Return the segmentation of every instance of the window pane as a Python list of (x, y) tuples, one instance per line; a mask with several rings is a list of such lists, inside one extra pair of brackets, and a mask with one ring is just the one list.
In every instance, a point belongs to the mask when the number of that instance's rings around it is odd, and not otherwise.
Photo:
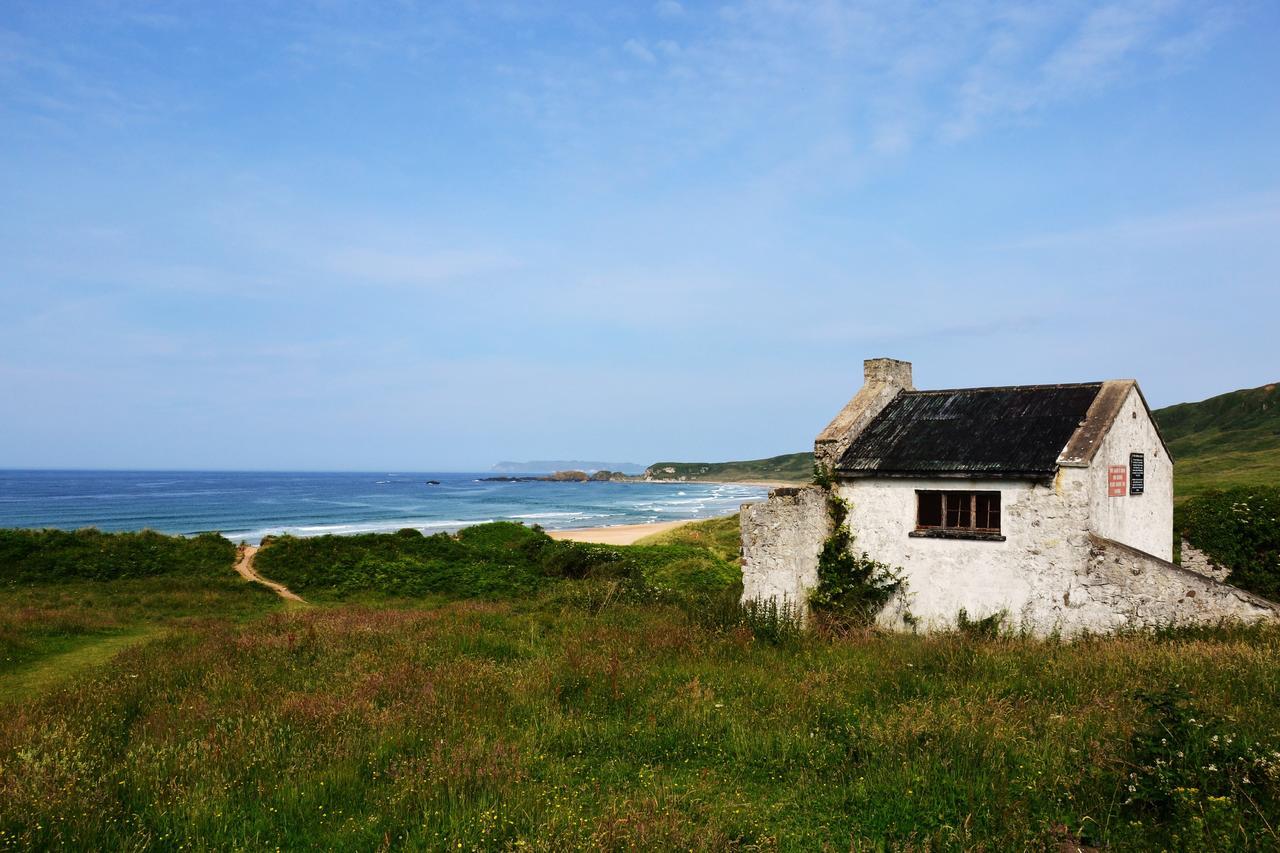
[(1000, 495), (997, 491), (992, 493), (976, 493), (976, 515), (975, 528), (996, 532), (1000, 530)]
[(971, 528), (971, 492), (945, 492), (945, 527), (952, 528)]
[(926, 492), (917, 492), (918, 504), (917, 527), (942, 527), (942, 492)]

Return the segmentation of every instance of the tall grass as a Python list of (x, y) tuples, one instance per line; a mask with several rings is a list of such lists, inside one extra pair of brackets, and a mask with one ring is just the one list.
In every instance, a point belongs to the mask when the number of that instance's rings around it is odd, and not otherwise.
[[(676, 608), (615, 604), (593, 615), (575, 607), (456, 601), (430, 610), (337, 607), (274, 615), (246, 624), (211, 620), (122, 656), (98, 675), (0, 718), (0, 847), (91, 849), (171, 847), (330, 849), (847, 849), (1042, 849), (1076, 841), (1137, 850), (1214, 843), (1242, 849), (1275, 849), (1277, 782), (1273, 753), (1280, 724), (1280, 633), (1263, 630), (1092, 639), (1070, 645), (1013, 638), (854, 635), (836, 642), (808, 635), (783, 646), (756, 641), (750, 633), (702, 626)], [(1197, 765), (1140, 788), (1130, 775), (1154, 766), (1163, 718), (1145, 693), (1183, 684), (1185, 714), (1206, 725), (1169, 748), (1208, 761), (1212, 734), (1246, 745), (1221, 784), (1210, 792), (1191, 790), (1211, 771)]]
[(279, 601), (268, 590), (246, 583), (233, 570), (234, 546), (221, 536), (171, 537), (148, 531), (140, 533), (103, 533), (97, 530), (0, 530), (0, 676), (103, 637), (129, 633), (141, 626), (179, 624), (182, 620), (214, 614), (236, 618), (249, 618), (276, 607)]

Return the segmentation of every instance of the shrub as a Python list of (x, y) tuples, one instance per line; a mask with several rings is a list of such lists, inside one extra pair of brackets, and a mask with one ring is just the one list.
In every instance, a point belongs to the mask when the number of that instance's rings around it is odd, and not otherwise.
[(1227, 582), (1272, 600), (1280, 600), (1280, 487), (1240, 487), (1222, 491), (1214, 491), (1190, 499), (1177, 509), (1174, 525), (1180, 536), (1207, 554), (1220, 565), (1231, 570)]
[(728, 588), (740, 582), (740, 573), (736, 564), (720, 559), (704, 548), (681, 545), (663, 545), (618, 547), (553, 540), (543, 531), (507, 521), (469, 527), (456, 534), (412, 535), (408, 532), (306, 538), (280, 537), (259, 552), (256, 564), (263, 574), (299, 592), (325, 590), (342, 597), (364, 592), (409, 596), (435, 594), (457, 597), (505, 597), (532, 594), (560, 581), (610, 580), (623, 582), (631, 601), (660, 587), (675, 594), (701, 593)]
[(999, 637), (1001, 633), (1007, 618), (1007, 611), (1003, 610), (979, 619), (974, 619), (969, 616), (966, 609), (962, 608), (958, 611), (956, 625), (957, 631), (961, 634), (976, 639), (994, 639)]
[(217, 533), (207, 533), (194, 537), (169, 536), (152, 531), (109, 533), (90, 528), (74, 531), (54, 530), (0, 529), (0, 581), (52, 581), (78, 579), (108, 580), (178, 574), (212, 576), (230, 573), (235, 559), (235, 545)]
[(709, 630), (725, 632), (746, 629), (754, 638), (776, 645), (788, 644), (801, 638), (803, 626), (801, 609), (790, 601), (778, 602), (777, 598), (741, 600), (736, 591), (696, 599), (687, 599), (684, 603), (686, 611), (694, 622)]

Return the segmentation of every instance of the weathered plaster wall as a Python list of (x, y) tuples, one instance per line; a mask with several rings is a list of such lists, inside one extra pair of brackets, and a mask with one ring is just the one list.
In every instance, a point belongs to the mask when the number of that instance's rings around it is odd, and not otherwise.
[[(1129, 394), (1089, 467), (1089, 508), (1091, 530), (1101, 536), (1141, 550), (1167, 561), (1172, 560), (1173, 488), (1173, 463), (1165, 449), (1135, 387)], [(1123, 497), (1108, 497), (1108, 466), (1123, 465), (1128, 470), (1130, 452), (1142, 452), (1145, 457), (1145, 485), (1143, 495), (1128, 495), (1128, 489)]]
[[(908, 479), (862, 479), (840, 482), (839, 494), (851, 503), (850, 527), (856, 538), (856, 548), (881, 561), (902, 569), (908, 583), (906, 605), (924, 629), (952, 628), (961, 609), (972, 619), (1005, 612), (1010, 624), (1047, 634), (1061, 621), (1062, 598), (1083, 561), (1087, 540), (1087, 498), (1084, 478), (1067, 478), (1053, 485), (1004, 480)], [(1003, 541), (922, 538), (909, 535), (915, 529), (916, 490), (984, 489), (1001, 492)], [(889, 626), (899, 621), (897, 613), (885, 612), (881, 621)]]
[(824, 489), (812, 487), (775, 489), (767, 502), (743, 505), (741, 511), (744, 600), (775, 598), (784, 599), (802, 608), (806, 606), (808, 590), (817, 583), (817, 557), (831, 529)]

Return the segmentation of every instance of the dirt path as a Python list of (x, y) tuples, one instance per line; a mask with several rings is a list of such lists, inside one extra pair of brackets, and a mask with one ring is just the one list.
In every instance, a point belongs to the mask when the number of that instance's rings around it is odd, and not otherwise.
[(305, 603), (304, 599), (291, 591), (282, 584), (265, 578), (256, 572), (253, 566), (254, 557), (259, 549), (259, 546), (240, 545), (238, 549), (238, 558), (234, 569), (248, 581), (260, 584), (270, 589), (285, 600), (301, 603)]

